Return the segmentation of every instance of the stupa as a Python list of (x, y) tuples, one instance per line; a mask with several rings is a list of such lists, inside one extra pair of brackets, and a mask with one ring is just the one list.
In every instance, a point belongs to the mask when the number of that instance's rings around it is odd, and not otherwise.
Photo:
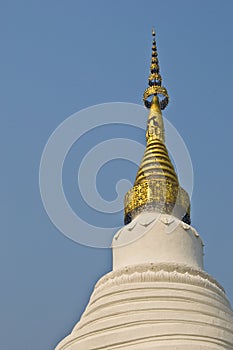
[(149, 111), (146, 135), (147, 142), (145, 152), (133, 186), (125, 196), (125, 226), (116, 233), (112, 241), (113, 261), (112, 271), (101, 278), (97, 283), (85, 311), (80, 320), (69, 335), (57, 345), (56, 350), (154, 350), (233, 350), (233, 312), (222, 286), (203, 269), (203, 242), (197, 231), (190, 224), (190, 201), (187, 192), (180, 187), (177, 175), (166, 148), (162, 111), (170, 101), (166, 88), (162, 86), (154, 30), (152, 31), (152, 54), (149, 81), (149, 85), (144, 94), (144, 102)]

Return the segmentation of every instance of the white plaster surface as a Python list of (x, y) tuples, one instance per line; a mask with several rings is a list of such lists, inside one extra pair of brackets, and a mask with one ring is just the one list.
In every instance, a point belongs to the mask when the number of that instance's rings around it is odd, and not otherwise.
[(104, 276), (98, 281), (85, 311), (70, 335), (58, 344), (55, 350), (112, 350), (116, 349), (129, 350), (155, 349), (164, 350), (233, 350), (233, 313), (222, 287), (210, 276), (203, 269), (202, 255), (203, 244), (197, 232), (190, 226), (185, 224), (171, 216), (146, 213), (139, 215), (131, 224), (126, 226), (115, 235), (113, 242), (113, 256), (114, 266), (113, 271)]
[(170, 215), (155, 213), (140, 213), (132, 222), (121, 229), (115, 236), (112, 243), (113, 251), (113, 270), (117, 269), (127, 265), (146, 263), (174, 262), (191, 266), (201, 269), (203, 268), (203, 243), (196, 230), (190, 226)]

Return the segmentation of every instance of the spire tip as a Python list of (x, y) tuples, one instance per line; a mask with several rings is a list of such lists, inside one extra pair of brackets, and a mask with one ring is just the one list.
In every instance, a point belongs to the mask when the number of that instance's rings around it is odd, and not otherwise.
[(157, 47), (155, 37), (155, 29), (153, 26), (152, 31), (152, 38), (153, 36), (152, 45), (152, 52), (150, 70), (150, 74), (148, 80), (148, 87), (145, 91), (143, 96), (143, 100), (146, 107), (149, 108), (151, 107), (151, 100), (153, 96), (157, 96), (158, 94), (160, 106), (161, 110), (165, 109), (169, 101), (169, 96), (165, 87), (162, 86), (162, 78), (160, 74), (160, 71), (158, 58)]

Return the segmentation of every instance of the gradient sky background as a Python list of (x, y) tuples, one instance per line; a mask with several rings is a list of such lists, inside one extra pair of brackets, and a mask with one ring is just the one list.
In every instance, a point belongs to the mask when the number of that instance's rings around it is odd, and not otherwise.
[[(111, 250), (85, 247), (73, 242), (60, 233), (50, 221), (42, 205), (38, 183), (38, 173), (40, 158), (46, 141), (55, 128), (70, 115), (86, 107), (104, 102), (121, 101), (141, 104), (141, 97), (147, 83), (151, 45), (151, 27), (155, 24), (161, 70), (164, 82), (171, 97), (171, 102), (165, 114), (185, 140), (193, 162), (195, 180), (192, 201), (192, 224), (200, 233), (205, 243), (205, 267), (226, 289), (229, 298), (233, 303), (233, 241), (232, 140), (233, 120), (232, 116), (233, 2), (224, 0), (129, 1), (28, 0), (2, 1), (0, 5), (0, 34), (1, 52), (0, 56), (1, 130), (1, 159), (2, 191), (1, 197), (2, 229), (0, 249), (1, 282), (0, 295), (0, 330), (1, 348), (7, 350), (51, 350), (63, 337), (69, 333), (83, 312), (95, 283), (102, 275), (111, 270)], [(71, 193), (75, 183), (70, 160), (66, 179), (67, 191)], [(110, 165), (107, 178), (99, 184), (114, 188), (113, 169)], [(140, 140), (143, 136), (136, 133), (134, 138)], [(133, 181), (135, 173), (133, 169), (130, 175)], [(98, 140), (98, 135), (93, 135), (92, 140)], [(117, 174), (121, 178), (121, 165)]]

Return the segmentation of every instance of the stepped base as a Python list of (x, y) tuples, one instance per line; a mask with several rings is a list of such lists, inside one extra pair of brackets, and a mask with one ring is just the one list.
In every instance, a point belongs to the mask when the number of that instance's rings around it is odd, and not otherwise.
[(117, 349), (132, 350), (152, 349), (167, 350), (233, 350), (233, 314), (228, 301), (222, 288), (214, 279), (205, 272), (188, 266), (169, 263), (156, 264), (152, 263), (131, 266), (116, 270), (106, 275), (97, 283), (88, 305), (80, 321), (75, 327), (72, 333), (57, 346), (55, 350), (98, 350), (102, 349), (109, 350)]

